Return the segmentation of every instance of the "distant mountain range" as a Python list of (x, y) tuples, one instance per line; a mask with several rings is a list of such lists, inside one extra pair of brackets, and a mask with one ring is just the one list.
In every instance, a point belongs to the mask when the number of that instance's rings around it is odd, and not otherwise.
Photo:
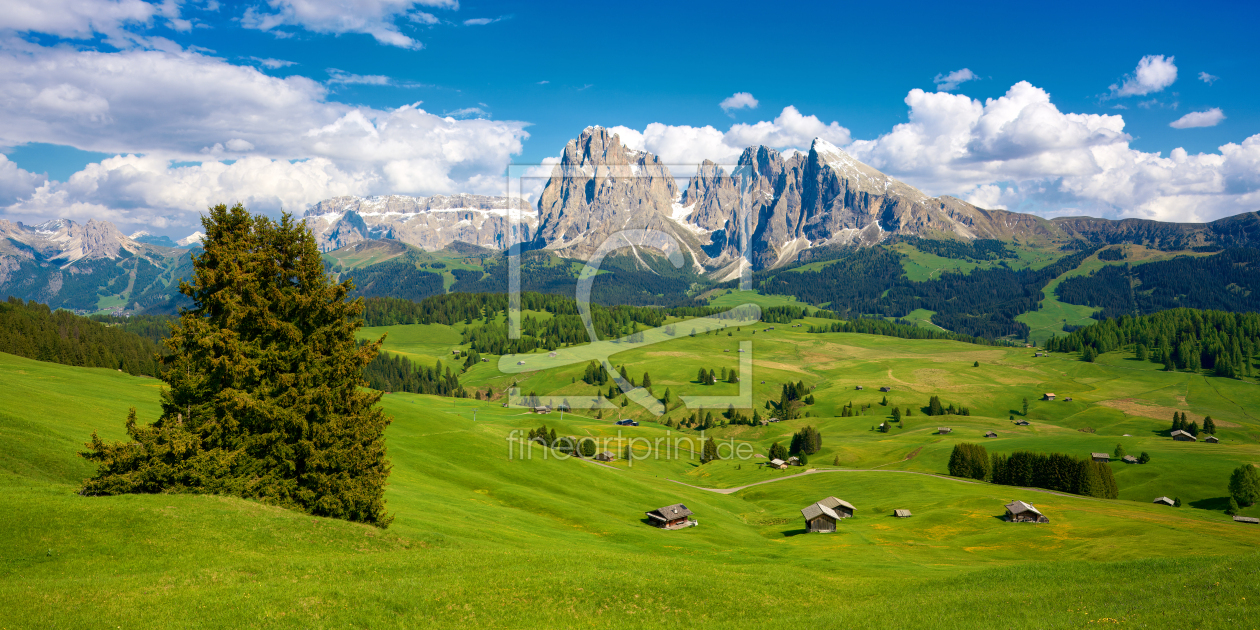
[[(745, 233), (748, 239), (748, 261), (755, 270), (771, 269), (793, 262), (801, 252), (819, 247), (870, 246), (898, 235), (935, 239), (995, 239), (1047, 245), (1077, 241), (1139, 244), (1158, 249), (1220, 248), (1254, 243), (1260, 236), (1260, 215), (1248, 213), (1205, 224), (1168, 223), (1137, 219), (1112, 220), (1084, 217), (1046, 219), (1030, 214), (984, 209), (950, 196), (932, 197), (857, 160), (822, 139), (815, 140), (808, 151), (789, 156), (765, 146), (747, 147), (730, 172), (706, 160), (683, 187), (656, 155), (624, 147), (618, 136), (601, 127), (591, 127), (567, 144), (535, 207), (522, 207), (520, 200), (489, 196), (333, 198), (318, 204), (306, 212), (306, 221), (326, 251), (364, 240), (394, 239), (433, 251), (458, 241), (501, 250), (519, 241), (528, 249), (546, 249), (568, 258), (587, 259), (612, 232), (648, 227), (671, 234), (691, 255), (698, 269), (716, 279), (731, 278), (738, 270)], [(744, 181), (748, 203), (747, 222), (740, 222), (737, 177)], [(509, 218), (509, 207), (520, 212), (515, 228)]]
[[(386, 294), (403, 284), (423, 286), (408, 293), (414, 296), (445, 290), (499, 290), (506, 272), (493, 258), (515, 243), (535, 254), (532, 276), (541, 291), (573, 286), (570, 269), (556, 260), (587, 260), (613, 232), (646, 227), (672, 236), (692, 262), (684, 271), (668, 271), (652, 260), (652, 246), (623, 252), (631, 263), (619, 263), (620, 273), (635, 275), (635, 303), (649, 303), (651, 296), (678, 296), (691, 283), (712, 284), (734, 279), (745, 264), (762, 275), (810, 259), (836, 258), (836, 250), (860, 251), (891, 240), (922, 239), (965, 244), (990, 239), (1036, 248), (1077, 251), (1104, 244), (1135, 244), (1162, 251), (1217, 251), (1260, 241), (1260, 213), (1250, 212), (1209, 223), (1168, 223), (1136, 219), (1114, 220), (1080, 217), (1045, 219), (1034, 215), (980, 208), (951, 196), (932, 197), (861, 162), (819, 138), (807, 151), (785, 154), (764, 146), (748, 147), (730, 168), (705, 160), (691, 177), (676, 177), (656, 155), (625, 147), (618, 136), (601, 127), (590, 127), (568, 143), (534, 205), (515, 198), (466, 194), (426, 197), (336, 197), (308, 208), (304, 218), (325, 253), (350, 252), (328, 258), (337, 273), (371, 274), (371, 286)], [(173, 311), (179, 302), (178, 282), (189, 270), (188, 248), (196, 247), (204, 235), (198, 232), (178, 241), (140, 231), (127, 237), (108, 221), (77, 222), (59, 219), (31, 226), (0, 220), (0, 297), (11, 295), (78, 310)], [(424, 252), (453, 252), (453, 268)], [(812, 289), (786, 283), (803, 298)], [(362, 248), (370, 243), (395, 243), (387, 248)], [(747, 215), (739, 215), (741, 193), (746, 201)]]

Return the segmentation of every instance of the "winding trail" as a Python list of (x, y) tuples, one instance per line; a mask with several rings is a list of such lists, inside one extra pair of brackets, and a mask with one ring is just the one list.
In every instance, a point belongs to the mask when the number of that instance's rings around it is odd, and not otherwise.
[[(907, 474), (927, 476), (961, 483), (974, 484), (982, 483), (977, 481), (938, 474), (913, 471), (897, 470), (847, 469), (831, 469), (825, 470), (811, 469), (802, 473), (753, 483), (733, 488), (710, 488), (692, 485), (672, 479), (666, 478), (667, 481), (697, 489), (727, 495), (755, 486), (798, 478), (806, 475), (826, 473), (862, 473)], [(1011, 488), (1032, 492), (1036, 492), (1071, 498), (1099, 501), (1105, 500), (1092, 497), (1088, 497), (1039, 488), (1007, 486)]]

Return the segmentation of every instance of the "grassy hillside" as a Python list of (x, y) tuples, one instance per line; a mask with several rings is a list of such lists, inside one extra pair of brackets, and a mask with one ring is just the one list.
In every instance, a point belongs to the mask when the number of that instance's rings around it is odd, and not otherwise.
[[(0, 627), (557, 627), (780, 627), (796, 625), (959, 628), (1060, 627), (1117, 621), (1139, 627), (1234, 627), (1253, 616), (1260, 579), (1260, 529), (1233, 523), (1220, 513), (1228, 472), (1240, 463), (1260, 461), (1260, 419), (1254, 417), (1255, 383), (1155, 371), (1155, 366), (1106, 355), (1094, 365), (1062, 355), (1034, 359), (1031, 351), (847, 334), (809, 334), (788, 325), (759, 325), (728, 335), (699, 335), (614, 355), (636, 378), (650, 370), (656, 390), (698, 394), (734, 393), (738, 385), (701, 386), (693, 382), (699, 367), (735, 366), (737, 341), (754, 341), (755, 401), (760, 406), (788, 378), (817, 386), (813, 417), (761, 427), (728, 427), (705, 433), (761, 452), (807, 424), (820, 428), (824, 443), (808, 469), (760, 470), (754, 461), (655, 460), (662, 439), (696, 436), (651, 422), (625, 428), (579, 413), (540, 416), (486, 402), (390, 393), (382, 403), (395, 420), (386, 435), (394, 468), (386, 498), (397, 519), (388, 531), (304, 515), (227, 497), (168, 495), (84, 498), (74, 492), (91, 467), (74, 455), (93, 430), (118, 440), (129, 404), (148, 422), (156, 418), (159, 382), (106, 370), (70, 368), (0, 354), (0, 508), (13, 517), (0, 522)], [(992, 453), (1028, 449), (1084, 454), (1116, 447), (1153, 456), (1143, 467), (1112, 463), (1121, 489), (1120, 501), (1092, 499), (942, 477), (951, 447), (959, 441), (982, 442)], [(547, 457), (540, 446), (524, 459), (523, 432), (544, 423), (561, 434), (606, 439), (611, 449), (636, 436), (634, 465)], [(466, 385), (499, 387), (515, 377), (525, 390), (589, 392), (579, 366), (510, 377), (498, 374), (494, 359), (461, 376)], [(388, 332), (387, 349), (425, 360), (448, 356), (460, 339), (455, 328), (399, 325), (364, 333)], [(833, 494), (859, 508), (833, 535), (804, 534), (799, 508)], [(1173, 409), (1219, 419), (1222, 444), (1178, 443), (1164, 436)], [(643, 511), (677, 501), (693, 509), (700, 526), (667, 533), (645, 525)], [(1049, 525), (1009, 524), (1000, 519), (1003, 504), (1015, 498), (1031, 501), (1052, 519)], [(888, 384), (890, 405), (914, 408), (904, 427), (883, 435), (870, 429), (887, 415), (878, 386)], [(925, 417), (918, 409), (934, 394), (972, 409), (973, 416)], [(860, 417), (834, 417), (848, 401), (874, 406)], [(1024, 397), (1030, 398), (1029, 428), (1012, 425)], [(1183, 499), (1182, 509), (1151, 505), (1163, 493)], [(1047, 389), (1074, 401), (1038, 402)], [(912, 509), (913, 519), (893, 519), (893, 508)]]

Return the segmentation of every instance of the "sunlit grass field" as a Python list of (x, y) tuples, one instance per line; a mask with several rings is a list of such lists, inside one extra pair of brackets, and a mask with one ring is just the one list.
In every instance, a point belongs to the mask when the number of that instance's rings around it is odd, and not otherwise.
[[(761, 412), (788, 379), (816, 387), (809, 417), (762, 427), (733, 426), (704, 433), (760, 452), (808, 424), (819, 428), (824, 444), (808, 466), (769, 472), (750, 460), (658, 459), (660, 440), (698, 438), (698, 432), (665, 428), (632, 405), (620, 411), (643, 421), (639, 427), (617, 427), (584, 411), (538, 415), (492, 402), (389, 393), (381, 404), (395, 418), (386, 435), (394, 468), (386, 495), (396, 522), (387, 530), (313, 517), (233, 498), (174, 495), (85, 498), (74, 493), (92, 467), (75, 455), (94, 429), (107, 439), (122, 439), (127, 406), (136, 405), (141, 422), (157, 418), (159, 382), (111, 371), (70, 368), (0, 354), (0, 510), (0, 627), (489, 627), (687, 627), (1058, 628), (1117, 622), (1129, 627), (1249, 628), (1260, 588), (1260, 527), (1236, 524), (1221, 513), (1228, 474), (1239, 463), (1260, 461), (1256, 383), (1168, 372), (1115, 352), (1090, 365), (1068, 355), (1034, 358), (1032, 350), (847, 334), (808, 334), (805, 326), (759, 324), (625, 351), (611, 357), (637, 379), (647, 370), (656, 393), (734, 395), (740, 384), (696, 384), (698, 368), (737, 367), (739, 341), (753, 343), (752, 401)], [(1098, 500), (944, 477), (950, 451), (957, 442), (981, 443), (994, 453), (1026, 449), (1083, 456), (1122, 444), (1129, 454), (1150, 453), (1147, 465), (1111, 464), (1121, 489), (1120, 500)], [(595, 389), (579, 380), (586, 365), (515, 375), (499, 375), (494, 358), (460, 376), (466, 386), (500, 392), (513, 381), (540, 394), (590, 395)], [(560, 434), (598, 438), (617, 448), (632, 438), (636, 460), (605, 465), (526, 450), (523, 432), (545, 423)], [(363, 331), (365, 338), (387, 333), (386, 348), (425, 363), (449, 360), (460, 334), (443, 326), (398, 326)], [(832, 494), (858, 507), (834, 534), (804, 534), (799, 509)], [(1172, 442), (1166, 435), (1173, 410), (1217, 419), (1221, 444)], [(644, 511), (678, 501), (692, 509), (700, 526), (667, 533), (644, 524)], [(1050, 518), (1050, 524), (1007, 524), (998, 517), (1013, 498), (1032, 502)], [(927, 417), (921, 410), (931, 394), (971, 410), (972, 416)], [(896, 405), (913, 413), (888, 434), (872, 431)], [(836, 417), (849, 401), (871, 407), (855, 417)], [(1181, 509), (1152, 505), (1153, 497), (1181, 497)], [(1015, 427), (1024, 399), (1029, 399), (1028, 427)], [(891, 518), (892, 509), (911, 509), (912, 519)], [(1059, 394), (1055, 403), (1038, 400), (1047, 390)]]

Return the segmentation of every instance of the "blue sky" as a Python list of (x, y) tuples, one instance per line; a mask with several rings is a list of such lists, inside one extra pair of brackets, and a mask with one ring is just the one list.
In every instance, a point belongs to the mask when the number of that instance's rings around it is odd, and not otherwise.
[[(618, 127), (625, 141), (679, 163), (728, 158), (745, 142), (806, 151), (815, 134), (932, 194), (953, 194), (982, 205), (1042, 213), (1203, 221), (1260, 207), (1260, 137), (1259, 113), (1260, 57), (1254, 34), (1260, 11), (1254, 4), (1055, 3), (1053, 9), (1013, 7), (1008, 3), (901, 3), (890, 9), (870, 3), (768, 4), (544, 3), (371, 0), (350, 11), (328, 0), (272, 0), (248, 3), (121, 0), (0, 0), (0, 80), (8, 85), (8, 105), (0, 105), (0, 219), (103, 218), (174, 235), (186, 233), (205, 204), (238, 199), (265, 211), (296, 210), (332, 194), (495, 192), (507, 162), (537, 163), (553, 156), (588, 124)], [(740, 92), (757, 106), (723, 109), (719, 103)]]

